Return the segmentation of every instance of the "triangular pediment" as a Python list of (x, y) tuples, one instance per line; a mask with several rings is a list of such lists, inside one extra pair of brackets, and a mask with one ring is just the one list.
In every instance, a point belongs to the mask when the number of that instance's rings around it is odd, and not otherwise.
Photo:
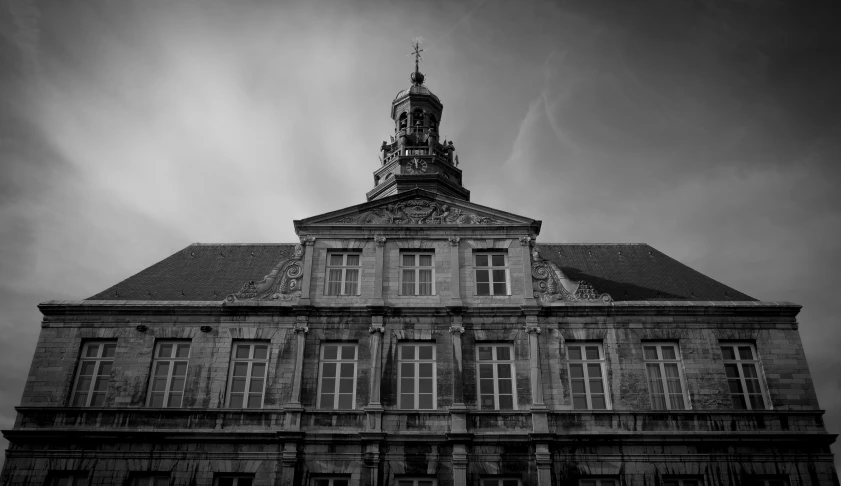
[(535, 226), (539, 229), (540, 221), (506, 212), (420, 189), (415, 189), (403, 193), (362, 204), (300, 220), (295, 222), (296, 229), (315, 226), (351, 225), (368, 226)]

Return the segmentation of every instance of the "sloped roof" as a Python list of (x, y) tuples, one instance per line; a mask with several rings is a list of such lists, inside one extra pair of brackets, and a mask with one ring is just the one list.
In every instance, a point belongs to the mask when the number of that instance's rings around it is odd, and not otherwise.
[(575, 281), (583, 280), (590, 284), (600, 293), (610, 294), (614, 301), (645, 300), (673, 300), (752, 301), (756, 299), (723, 284), (689, 267), (646, 244), (547, 244), (539, 243), (537, 247), (541, 257), (558, 265), (567, 277)]
[[(645, 244), (540, 244), (536, 245), (541, 257), (557, 264), (569, 279), (588, 281), (598, 292), (610, 294), (615, 301), (649, 300), (681, 300), (746, 301), (755, 299), (706, 276)], [(239, 291), (246, 282), (260, 280), (282, 260), (290, 258), (294, 252), (294, 244), (192, 244), (184, 249), (86, 300), (157, 300), (161, 301), (222, 300), (228, 295)]]
[(290, 258), (294, 252), (294, 244), (205, 244), (195, 243), (86, 300), (222, 300), (228, 295), (239, 291), (245, 282), (259, 281), (275, 267), (279, 261)]

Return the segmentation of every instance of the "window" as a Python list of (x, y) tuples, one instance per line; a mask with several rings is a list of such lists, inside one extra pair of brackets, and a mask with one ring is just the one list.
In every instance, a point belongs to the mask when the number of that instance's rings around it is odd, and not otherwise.
[(486, 478), (481, 480), (481, 486), (521, 486), (520, 480), (515, 478)]
[(434, 270), (433, 263), (434, 253), (428, 252), (426, 253), (401, 253), (401, 295), (414, 296), (423, 296), (434, 295)]
[(667, 478), (669, 477), (665, 478), (664, 477), (663, 486), (702, 486), (702, 481), (697, 478)]
[(769, 408), (764, 396), (762, 384), (759, 375), (759, 364), (754, 346), (748, 343), (734, 343), (721, 346), (727, 379), (734, 408), (739, 409), (764, 409)]
[(47, 483), (51, 486), (88, 486), (87, 473), (81, 472), (74, 472), (72, 473), (64, 472), (58, 473), (51, 473), (49, 482)]
[(327, 295), (359, 295), (360, 265), (360, 253), (328, 253), (328, 268)]
[(252, 486), (254, 482), (253, 476), (235, 475), (224, 475), (216, 478), (216, 486)]
[(407, 121), (408, 117), (407, 113), (403, 112), (399, 117), (399, 129), (401, 130), (407, 128)]
[(357, 346), (353, 344), (323, 344), (321, 348), (320, 373), (318, 392), (318, 408), (327, 410), (338, 409), (353, 409), (355, 403)]
[(570, 387), (574, 409), (607, 409), (608, 405), (604, 378), (605, 372), (604, 356), (602, 345), (598, 343), (583, 343), (581, 344), (570, 344), (566, 345), (569, 369)]
[(227, 404), (228, 408), (262, 408), (268, 360), (268, 344), (256, 343), (235, 343), (229, 380), (229, 391)]
[(132, 482), (132, 486), (169, 486), (170, 482), (170, 476), (163, 474), (157, 475), (140, 475), (133, 478)]
[(786, 478), (779, 476), (772, 477), (750, 477), (747, 482), (747, 486), (788, 486), (788, 482)]
[(581, 479), (579, 482), (579, 486), (618, 486), (619, 484), (618, 480), (614, 478), (589, 478), (585, 479)]
[(350, 482), (348, 478), (323, 478), (319, 479), (313, 479), (313, 486), (349, 486)]
[(156, 343), (154, 358), (152, 367), (151, 388), (148, 401), (148, 407), (171, 407), (176, 408), (181, 407), (185, 383), (190, 347), (190, 342), (181, 342), (165, 341)]
[(474, 255), (475, 264), (476, 295), (508, 295), (508, 280), (507, 257), (507, 253), (478, 253)]
[(116, 345), (115, 341), (107, 342), (89, 342), (84, 345), (71, 400), (71, 406), (86, 407), (98, 407), (104, 405), (107, 388), (113, 367)]
[(678, 347), (675, 343), (644, 343), (643, 348), (651, 399), (652, 409), (682, 410), (687, 408), (687, 402), (684, 391)]
[(513, 347), (507, 344), (478, 345), (478, 380), (480, 400), (480, 406), (481, 410), (515, 409), (515, 403), (513, 369)]
[(402, 478), (397, 478), (397, 486), (436, 486), (438, 482), (434, 479), (430, 479), (426, 478), (422, 479)]
[(404, 409), (419, 409), (431, 410), (436, 408), (436, 374), (435, 345), (430, 343), (399, 344), (399, 369), (398, 396), (400, 397), (399, 408)]

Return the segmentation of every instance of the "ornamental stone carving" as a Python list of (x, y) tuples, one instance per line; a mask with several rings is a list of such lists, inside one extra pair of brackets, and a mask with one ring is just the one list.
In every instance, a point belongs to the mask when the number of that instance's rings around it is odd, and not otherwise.
[(453, 236), (454, 237), (449, 237), (449, 241), (450, 245), (456, 247), (459, 245), (460, 239), (459, 237)]
[(374, 239), (378, 247), (382, 247), (385, 246), (386, 241), (386, 237), (382, 236), (375, 236)]
[(504, 221), (455, 208), (449, 205), (420, 199), (413, 199), (366, 211), (358, 215), (352, 215), (346, 216), (332, 222), (339, 223), (372, 224), (456, 224), (468, 225), (473, 224), (490, 225), (505, 224)]
[(270, 300), (297, 301), (301, 294), (300, 286), (303, 274), (303, 266), (301, 261), (305, 250), (304, 245), (299, 244), (294, 247), (293, 256), (278, 263), (271, 272), (258, 282), (251, 281), (244, 284), (239, 292), (228, 295), (225, 300), (229, 302)]
[(544, 259), (540, 256), (538, 248), (535, 248), (532, 253), (533, 296), (546, 306), (555, 302), (576, 302), (609, 303), (613, 301), (609, 294), (597, 292), (592, 285), (585, 281), (574, 281), (568, 278), (555, 263)]

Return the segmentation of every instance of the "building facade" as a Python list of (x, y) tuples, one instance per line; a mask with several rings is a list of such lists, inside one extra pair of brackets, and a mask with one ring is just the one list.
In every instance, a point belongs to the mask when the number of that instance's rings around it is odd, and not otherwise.
[(839, 485), (829, 447), (836, 437), (826, 432), (798, 333), (797, 304), (760, 301), (694, 271), (645, 244), (537, 244), (542, 222), (472, 203), (452, 144), (436, 135), (444, 108), (415, 68), (409, 88), (398, 93), (390, 108), (396, 134), (381, 146), (381, 161), (364, 204), (294, 222), (299, 244), (194, 244), (87, 300), (44, 302), (41, 332), (14, 428), (2, 432), (10, 442), (0, 483), (4, 485), (385, 486), (619, 486)]

